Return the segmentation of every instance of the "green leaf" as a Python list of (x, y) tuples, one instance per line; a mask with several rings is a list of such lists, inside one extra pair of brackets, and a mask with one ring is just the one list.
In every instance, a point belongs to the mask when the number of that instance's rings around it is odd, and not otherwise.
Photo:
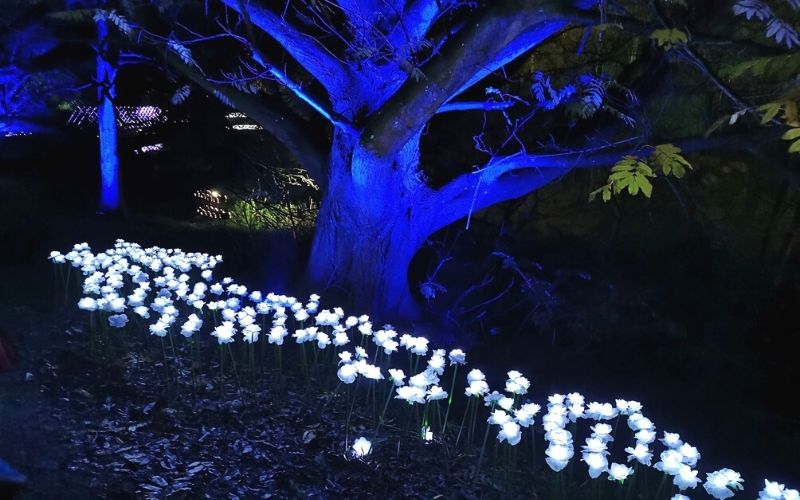
[(800, 126), (800, 122), (797, 120), (799, 119), (797, 102), (789, 98), (784, 104), (784, 113), (783, 118), (786, 123), (791, 126), (796, 127)]
[(673, 144), (664, 144), (655, 146), (649, 159), (652, 164), (665, 175), (673, 175), (677, 178), (681, 178), (685, 175), (686, 171), (692, 169), (691, 165), (681, 154), (681, 149)]
[[(599, 193), (605, 202), (609, 201), (613, 195), (617, 195), (625, 191), (634, 196), (641, 192), (647, 197), (651, 197), (653, 185), (648, 178), (657, 176), (652, 167), (639, 157), (628, 154), (618, 161), (612, 168), (607, 180), (607, 184), (590, 193), (589, 200), (594, 200)], [(681, 150), (669, 144), (673, 148), (665, 150), (675, 155)]]
[(50, 13), (46, 16), (60, 21), (73, 22), (83, 22), (92, 20), (96, 12), (96, 9), (75, 9), (71, 10), (67, 10)]
[(589, 203), (595, 200), (597, 195), (600, 194), (602, 197), (602, 201), (606, 202), (610, 201), (612, 195), (611, 188), (611, 184), (607, 184), (589, 193)]
[(746, 77), (758, 78), (763, 77), (789, 78), (795, 76), (800, 70), (800, 52), (795, 51), (791, 54), (756, 58), (727, 67), (723, 67), (720, 72), (722, 76), (731, 79), (736, 79)]
[(638, 194), (639, 190), (639, 186), (637, 182), (633, 181), (635, 182), (631, 182), (628, 186), (628, 191), (630, 195), (634, 195)]
[(791, 144), (788, 150), (789, 153), (800, 153), (800, 139), (798, 139), (798, 140)]
[(633, 170), (635, 167), (635, 163), (640, 160), (634, 156), (625, 156), (620, 160), (612, 167), (611, 172), (625, 172)]
[(657, 46), (668, 50), (677, 45), (686, 44), (688, 41), (688, 35), (682, 31), (674, 28), (670, 29), (661, 29), (655, 30), (651, 33), (649, 38), (655, 41)]
[(782, 107), (782, 102), (770, 102), (758, 107), (757, 110), (765, 112), (761, 120), (761, 125), (766, 124), (776, 117), (780, 111)]
[(651, 197), (653, 187), (652, 184), (647, 177), (639, 176), (638, 179), (638, 185), (642, 192), (647, 198)]
[(800, 127), (796, 127), (798, 128), (792, 128), (787, 131), (782, 137), (782, 139), (787, 140), (791, 140), (795, 139), (800, 138)]
[(635, 171), (638, 175), (650, 177), (654, 177), (655, 175), (650, 167), (646, 163), (642, 162), (637, 162)]

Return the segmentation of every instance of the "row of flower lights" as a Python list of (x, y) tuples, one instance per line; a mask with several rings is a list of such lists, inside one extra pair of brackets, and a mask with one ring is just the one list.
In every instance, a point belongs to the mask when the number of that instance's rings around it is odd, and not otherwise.
[(241, 131), (264, 130), (262, 129), (264, 128), (257, 124), (252, 124), (245, 123), (241, 124), (234, 124), (230, 127), (234, 130)]
[(217, 220), (226, 219), (230, 218), (230, 213), (224, 207), (228, 199), (227, 195), (220, 193), (217, 190), (210, 189), (196, 190), (193, 196), (200, 201), (196, 210), (196, 213), (201, 216)]
[[(169, 336), (174, 325), (186, 339), (197, 335), (207, 321), (207, 314), (214, 316), (215, 327), (210, 332), (221, 348), (238, 340), (251, 345), (257, 343), (263, 330), (257, 318), (272, 319), (266, 341), (280, 349), (290, 332), (289, 318), (293, 318), (297, 327), (292, 335), (298, 345), (310, 343), (322, 351), (332, 345), (339, 357), (337, 376), (347, 386), (362, 378), (373, 383), (388, 378), (394, 399), (426, 406), (447, 400), (447, 408), (441, 432), (444, 436), (459, 368), (466, 365), (466, 354), (461, 350), (429, 349), (428, 339), (407, 334), (399, 335), (389, 324), (376, 331), (368, 316), (346, 316), (341, 307), (319, 310), (320, 297), (314, 293), (305, 304), (294, 297), (249, 290), (228, 277), (215, 282), (212, 271), (223, 257), (158, 247), (146, 248), (119, 239), (113, 248), (94, 255), (87, 243), (76, 244), (68, 253), (52, 252), (49, 257), (55, 264), (68, 264), (83, 271), (83, 296), (77, 306), (84, 311), (104, 313), (111, 328), (124, 328), (133, 314), (147, 321), (154, 312), (157, 320), (149, 325), (150, 334), (160, 337)], [(608, 480), (623, 483), (635, 470), (622, 463), (609, 463), (609, 446), (617, 429), (608, 423), (624, 419), (635, 440), (625, 450), (628, 463), (658, 470), (680, 490), (671, 500), (689, 500), (683, 493), (701, 484), (711, 498), (726, 499), (743, 489), (741, 475), (727, 467), (707, 474), (704, 482), (698, 476), (699, 451), (675, 433), (665, 432), (658, 440), (655, 424), (643, 414), (643, 404), (618, 398), (614, 403), (587, 402), (580, 393), (550, 395), (540, 422), (547, 445), (545, 462), (555, 473), (564, 470), (574, 456), (573, 433), (579, 420), (594, 422), (580, 453), (592, 480), (606, 474)], [(472, 408), (473, 422), (480, 404), (490, 408), (479, 465), (490, 427), (497, 426), (497, 441), (513, 447), (520, 443), (525, 428), (535, 440), (534, 421), (542, 406), (525, 400), (532, 382), (516, 370), (509, 371), (503, 392), (491, 391), (484, 373), (474, 368), (466, 374), (467, 413)], [(377, 363), (381, 356), (387, 358), (402, 348), (408, 351), (410, 372), (412, 356), (418, 362), (431, 351), (422, 372), (407, 376), (400, 368), (384, 369)], [(759, 495), (759, 500), (800, 500), (798, 491), (767, 480)], [(372, 442), (361, 435), (350, 448), (355, 456), (364, 458), (373, 451)], [(440, 379), (449, 365), (453, 375), (449, 393), (440, 386)], [(433, 440), (433, 432), (428, 424), (422, 427), (422, 439)], [(350, 334), (361, 336), (351, 351), (341, 349), (351, 343)], [(193, 311), (183, 323), (179, 323), (180, 309)], [(652, 465), (657, 440), (662, 448), (658, 461)], [(367, 352), (370, 340), (375, 345), (374, 354)], [(222, 195), (210, 191), (206, 195), (216, 199)], [(199, 272), (199, 279), (193, 282), (191, 275)], [(124, 296), (126, 286), (134, 292)]]
[[(235, 131), (250, 131), (263, 130), (262, 126), (252, 122), (248, 123), (243, 123), (233, 123), (229, 128)], [(248, 118), (246, 114), (239, 112), (230, 112), (226, 114), (226, 119), (231, 122), (238, 122), (242, 120), (247, 120)]]

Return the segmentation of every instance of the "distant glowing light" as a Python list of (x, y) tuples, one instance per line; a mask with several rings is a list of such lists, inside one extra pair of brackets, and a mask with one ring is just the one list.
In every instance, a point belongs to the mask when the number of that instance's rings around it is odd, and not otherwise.
[(226, 115), (227, 120), (228, 119), (239, 119), (248, 118), (246, 117), (248, 116), (243, 113), (239, 112), (231, 112)]
[[(120, 127), (135, 129), (140, 132), (142, 129), (167, 120), (166, 112), (159, 107), (147, 105), (149, 106), (116, 106), (117, 122)], [(97, 106), (76, 106), (67, 121), (67, 125), (81, 126), (91, 124), (97, 122)]]
[(28, 136), (33, 135), (33, 132), (29, 131), (11, 131), (9, 132), (5, 132), (3, 136), (6, 137), (11, 137)]
[(260, 125), (256, 124), (236, 124), (232, 125), (232, 130), (261, 130), (263, 129)]
[(161, 151), (164, 147), (164, 143), (155, 143), (157, 144), (146, 145), (139, 148), (135, 150), (135, 154), (142, 154), (157, 151)]
[(230, 212), (223, 207), (227, 201), (227, 196), (214, 189), (206, 189), (204, 190), (198, 190), (193, 193), (194, 197), (201, 201), (196, 210), (198, 215), (212, 219), (218, 220), (230, 218)]
[(213, 189), (206, 189), (204, 190), (198, 190), (193, 193), (194, 197), (198, 198), (202, 200), (210, 203), (219, 204), (227, 202), (227, 195), (221, 194), (217, 190)]

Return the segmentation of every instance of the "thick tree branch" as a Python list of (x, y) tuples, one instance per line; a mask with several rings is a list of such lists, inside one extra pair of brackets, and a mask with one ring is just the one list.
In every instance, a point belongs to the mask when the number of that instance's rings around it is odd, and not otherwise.
[(612, 164), (621, 158), (629, 150), (615, 147), (607, 149), (556, 154), (534, 154), (520, 153), (508, 156), (495, 158), (483, 167), (455, 178), (436, 193), (435, 198), (452, 213), (452, 222), (469, 214), (501, 202), (517, 198), (534, 191), (574, 168), (592, 168)]
[(293, 114), (286, 106), (280, 103), (268, 103), (261, 97), (241, 92), (229, 85), (221, 85), (210, 82), (204, 74), (194, 67), (188, 65), (173, 53), (167, 53), (167, 63), (185, 77), (208, 92), (213, 94), (218, 93), (227, 98), (236, 109), (244, 113), (263, 127), (266, 132), (273, 136), (322, 187), (327, 183), (327, 156), (318, 146), (309, 140), (309, 135), (303, 124), (292, 118)]
[[(253, 23), (268, 34), (276, 41), (300, 64), (321, 83), (331, 95), (338, 95), (343, 86), (347, 85), (348, 68), (331, 54), (314, 38), (297, 30), (285, 20), (267, 8), (248, 0), (247, 5), (247, 11)], [(239, 0), (219, 0), (224, 4), (242, 14)]]
[(426, 77), (418, 81), (410, 80), (369, 120), (362, 138), (364, 145), (379, 155), (388, 157), (395, 153), (422, 128), (438, 109), (479, 75), (484, 75), (565, 28), (570, 21), (557, 15), (558, 9), (555, 2), (543, 3), (526, 0), (501, 0), (471, 21), (445, 45), (440, 55), (423, 69)]
[(380, 16), (392, 18), (396, 13), (400, 13), (394, 11), (396, 1), (382, 0), (336, 0), (347, 19), (357, 29), (369, 28), (372, 24)]
[(342, 124), (342, 120), (336, 119), (332, 110), (327, 109), (321, 102), (312, 96), (297, 83), (290, 78), (286, 72), (270, 62), (256, 45), (256, 38), (250, 14), (244, 0), (238, 0), (240, 11), (244, 20), (249, 40), (247, 42), (251, 49), (253, 57), (259, 65), (263, 67), (269, 75), (274, 78), (334, 125), (338, 125)]
[(400, 20), (389, 35), (388, 38), (393, 47), (399, 47), (410, 44), (413, 45), (419, 40), (423, 39), (441, 11), (445, 9), (447, 5), (453, 3), (453, 0), (411, 0), (408, 5), (403, 11)]
[(460, 111), (498, 111), (507, 109), (513, 107), (516, 103), (512, 101), (462, 101), (460, 102), (450, 102), (442, 106), (437, 110), (437, 114)]
[[(607, 147), (575, 152), (555, 154), (535, 154), (521, 153), (493, 159), (484, 166), (474, 171), (460, 175), (427, 198), (426, 203), (428, 211), (439, 207), (440, 219), (438, 229), (473, 213), (499, 203), (521, 197), (532, 192), (557, 179), (573, 169), (595, 168), (612, 165), (627, 154), (631, 154), (631, 139)], [(780, 141), (774, 130), (766, 129), (761, 131), (701, 138), (689, 138), (664, 141), (680, 147), (684, 154), (717, 149), (742, 151), (758, 155), (761, 149), (758, 142)], [(787, 175), (787, 169), (778, 168), (780, 177), (797, 184), (797, 180)], [(776, 162), (766, 162), (773, 166)], [(448, 207), (445, 212), (440, 207)]]

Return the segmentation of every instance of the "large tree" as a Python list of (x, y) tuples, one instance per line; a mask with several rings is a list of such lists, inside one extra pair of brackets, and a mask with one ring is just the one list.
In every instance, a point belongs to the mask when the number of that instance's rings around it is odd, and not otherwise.
[[(582, 2), (581, 8), (560, 0), (273, 0), (220, 0), (222, 11), (208, 14), (225, 30), (224, 36), (246, 47), (239, 69), (211, 79), (208, 65), (172, 56), (172, 62), (188, 77), (261, 123), (321, 183), (324, 195), (310, 256), (307, 275), (322, 289), (334, 287), (351, 293), (355, 301), (392, 318), (412, 318), (420, 312), (407, 275), (414, 256), (433, 232), (490, 206), (531, 193), (575, 168), (615, 164), (625, 153), (640, 152), (622, 162), (603, 193), (605, 198), (622, 189), (649, 194), (652, 171), (641, 159), (642, 145), (651, 140), (646, 118), (636, 121), (632, 92), (601, 74), (609, 72), (604, 61), (584, 60), (573, 80), (529, 70), (527, 85), (518, 79), (520, 64), (531, 65), (530, 55), (554, 39), (580, 55), (587, 44), (606, 45), (623, 61), (617, 63), (616, 75), (632, 87), (663, 70), (668, 48), (707, 75), (710, 84), (730, 97), (742, 114), (752, 110), (711, 74), (703, 59), (688, 46), (686, 13), (671, 14), (667, 8), (687, 9), (684, 2)], [(465, 161), (462, 166), (431, 164), (448, 156), (421, 157), (420, 139), (431, 127), (464, 127), (465, 119), (438, 120), (443, 115), (467, 114), (484, 125), (472, 139), (477, 151), (449, 156)], [(321, 146), (312, 127), (274, 99), (252, 91), (251, 82), (270, 79), (290, 91), (330, 126), (327, 147)], [(554, 121), (550, 111), (567, 102), (577, 106), (576, 117), (594, 116), (600, 108), (609, 112), (586, 128)], [(647, 151), (669, 174), (686, 167), (679, 150), (670, 147)], [(196, 41), (213, 39), (191, 31)], [(459, 130), (450, 130), (455, 149)], [(661, 87), (651, 79), (647, 85), (653, 90)], [(527, 97), (517, 91), (528, 88)]]

